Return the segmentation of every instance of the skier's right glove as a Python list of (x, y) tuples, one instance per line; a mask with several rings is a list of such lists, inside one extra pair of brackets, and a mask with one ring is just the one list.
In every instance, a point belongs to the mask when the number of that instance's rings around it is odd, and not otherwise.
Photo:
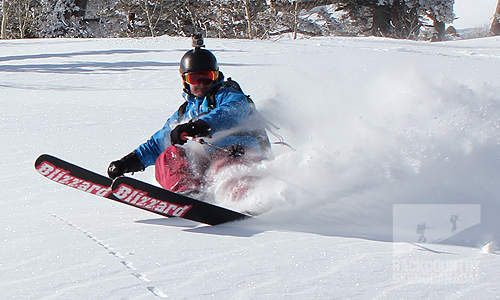
[(109, 166), (107, 171), (108, 175), (112, 180), (127, 173), (131, 172), (142, 171), (145, 169), (143, 165), (140, 161), (135, 151), (125, 156), (119, 160), (111, 162)]
[(210, 127), (205, 121), (201, 120), (197, 120), (195, 121), (191, 121), (187, 123), (176, 126), (171, 132), (170, 137), (172, 146), (176, 144), (181, 145), (185, 144), (188, 140), (183, 136), (197, 137), (210, 136)]

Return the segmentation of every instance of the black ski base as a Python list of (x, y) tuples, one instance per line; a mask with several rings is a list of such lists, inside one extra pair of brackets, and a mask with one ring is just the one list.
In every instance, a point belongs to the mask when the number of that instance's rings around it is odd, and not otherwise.
[(119, 198), (124, 202), (128, 204), (155, 212), (186, 219), (211, 225), (215, 225), (248, 218), (251, 216), (209, 203), (198, 200), (179, 194), (164, 189), (129, 177), (119, 177), (112, 183), (112, 189), (115, 196)]
[(44, 154), (36, 159), (35, 166), (36, 170), (43, 176), (58, 183), (89, 193), (116, 201), (164, 216), (169, 217), (179, 217), (206, 224), (212, 225), (216, 225), (228, 222), (250, 218), (251, 216), (222, 207), (185, 196), (164, 189), (129, 177), (123, 177), (117, 178), (114, 182), (109, 178), (80, 167), (50, 155)]

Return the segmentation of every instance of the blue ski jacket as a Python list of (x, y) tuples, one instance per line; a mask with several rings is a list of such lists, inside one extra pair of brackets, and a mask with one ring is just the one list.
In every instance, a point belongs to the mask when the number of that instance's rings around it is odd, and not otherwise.
[[(171, 145), (170, 136), (170, 132), (178, 125), (193, 120), (200, 119), (204, 121), (210, 126), (212, 138), (211, 143), (221, 147), (238, 144), (258, 155), (264, 159), (266, 149), (262, 149), (262, 143), (257, 139), (253, 133), (256, 129), (264, 130), (264, 125), (261, 119), (259, 122), (252, 118), (254, 108), (249, 102), (244, 94), (232, 87), (219, 86), (223, 83), (223, 79), (215, 84), (211, 89), (218, 89), (215, 95), (215, 108), (210, 107), (207, 97), (202, 98), (198, 98), (191, 94), (184, 92), (183, 96), (187, 104), (184, 115), (179, 119), (179, 109), (170, 117), (162, 128), (152, 135), (148, 141), (140, 145), (135, 151), (141, 162), (146, 167), (155, 164), (156, 160), (162, 152)], [(211, 147), (205, 146), (205, 150), (211, 155), (217, 150)]]

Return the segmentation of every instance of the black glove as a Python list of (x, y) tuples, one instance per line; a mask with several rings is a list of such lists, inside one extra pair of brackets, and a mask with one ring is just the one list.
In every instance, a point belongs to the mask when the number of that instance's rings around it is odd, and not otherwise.
[(135, 151), (118, 160), (111, 162), (109, 166), (107, 171), (108, 175), (112, 180), (126, 173), (139, 171), (143, 171), (145, 169), (143, 165), (140, 161)]
[(172, 145), (177, 144), (181, 145), (185, 144), (188, 140), (184, 136), (196, 137), (205, 136), (209, 136), (210, 132), (210, 127), (205, 121), (201, 120), (196, 120), (196, 121), (183, 124), (177, 126), (171, 131), (170, 135), (171, 143)]

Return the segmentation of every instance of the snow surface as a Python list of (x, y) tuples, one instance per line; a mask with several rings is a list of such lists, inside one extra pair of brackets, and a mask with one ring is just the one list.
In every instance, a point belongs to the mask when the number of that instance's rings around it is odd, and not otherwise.
[[(249, 171), (269, 176), (242, 206), (271, 210), (253, 219), (211, 227), (176, 218), (169, 219), (59, 185), (38, 175), (32, 165), (39, 154), (49, 153), (103, 174), (109, 162), (128, 153), (162, 126), (168, 116), (180, 105), (181, 82), (177, 71), (179, 58), (190, 46), (189, 39), (161, 37), (140, 39), (61, 39), (0, 41), (1, 138), (3, 142), (0, 158), (2, 243), (0, 286), (2, 299), (456, 299), (494, 299), (500, 296), (500, 259), (498, 255), (500, 198), (500, 41), (499, 37), (434, 43), (374, 38), (321, 38), (294, 40), (260, 41), (207, 39), (206, 44), (218, 57), (223, 72), (237, 80), (255, 101), (263, 116), (281, 127), (278, 131), (297, 151), (274, 145), (276, 159)], [(154, 171), (150, 169), (133, 176), (154, 183)], [(456, 231), (452, 231), (451, 215), (459, 215)], [(424, 233), (417, 233), (417, 224), (428, 226)], [(426, 243), (417, 243), (425, 235)]]

